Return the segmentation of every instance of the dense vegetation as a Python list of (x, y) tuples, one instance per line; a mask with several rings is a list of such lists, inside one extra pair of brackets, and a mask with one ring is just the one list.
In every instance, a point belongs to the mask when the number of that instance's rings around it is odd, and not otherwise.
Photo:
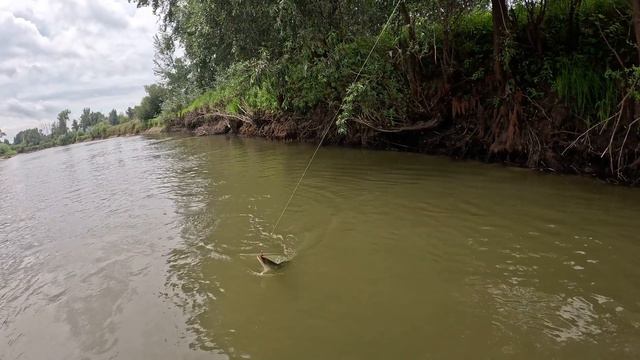
[[(291, 139), (316, 139), (329, 121), (333, 127), (328, 141), (382, 147), (391, 147), (513, 162), (533, 167), (592, 173), (629, 182), (637, 180), (640, 157), (637, 115), (639, 50), (637, 44), (638, 0), (474, 0), (370, 1), (284, 0), (230, 2), (219, 0), (134, 0), (140, 6), (152, 6), (164, 24), (156, 39), (156, 64), (166, 96), (162, 117), (171, 125), (212, 132), (238, 131), (242, 134)], [(375, 48), (360, 76), (354, 79), (375, 43)], [(391, 14), (388, 28), (378, 36)]]

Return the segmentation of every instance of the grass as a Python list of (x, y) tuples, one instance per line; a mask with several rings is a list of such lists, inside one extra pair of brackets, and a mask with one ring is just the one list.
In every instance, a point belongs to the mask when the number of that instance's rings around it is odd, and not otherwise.
[(243, 62), (235, 64), (224, 73), (220, 75), (220, 80), (216, 82), (215, 86), (196, 98), (187, 106), (178, 112), (177, 116), (183, 116), (191, 112), (203, 109), (215, 109), (232, 114), (237, 114), (247, 111), (276, 111), (279, 107), (273, 77), (269, 72), (262, 73), (267, 66), (260, 59), (250, 62)]
[(138, 120), (129, 121), (113, 126), (107, 127), (106, 132), (106, 137), (116, 136), (120, 136), (132, 134), (139, 134), (144, 128), (143, 124)]
[(603, 72), (595, 70), (586, 64), (580, 58), (574, 58), (560, 62), (558, 71), (554, 83), (554, 88), (563, 100), (571, 106), (573, 112), (587, 120), (588, 124), (595, 120), (600, 121), (604, 120), (609, 117), (616, 105), (618, 97), (618, 88), (614, 81), (604, 76)]

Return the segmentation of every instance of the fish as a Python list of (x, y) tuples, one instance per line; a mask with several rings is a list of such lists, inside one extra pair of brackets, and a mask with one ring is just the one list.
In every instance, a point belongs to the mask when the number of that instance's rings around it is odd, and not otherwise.
[(279, 270), (283, 267), (289, 263), (289, 261), (282, 257), (275, 257), (269, 258), (262, 253), (256, 257), (259, 261), (263, 268), (263, 273), (270, 271), (274, 271)]

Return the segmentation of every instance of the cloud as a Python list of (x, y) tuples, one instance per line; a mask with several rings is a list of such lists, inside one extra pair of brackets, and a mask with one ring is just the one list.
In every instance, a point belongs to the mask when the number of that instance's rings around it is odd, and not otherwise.
[(127, 15), (116, 3), (111, 2), (91, 1), (88, 5), (88, 17), (103, 25), (108, 28), (127, 28), (129, 24), (126, 19)]
[(148, 8), (139, 8), (125, 0), (0, 0), (0, 97), (0, 128), (12, 138), (19, 130), (54, 121), (58, 112), (67, 108), (72, 111), (72, 118), (78, 117), (83, 107), (90, 107), (94, 110), (106, 112), (114, 108), (120, 111), (136, 104), (144, 94), (143, 86), (156, 81), (153, 72), (153, 37), (157, 29), (157, 19)]
[(21, 56), (34, 53), (47, 53), (50, 46), (46, 38), (42, 36), (36, 26), (32, 23), (22, 18), (16, 17), (11, 12), (0, 11), (0, 32), (3, 38), (2, 46), (0, 46), (0, 59)]

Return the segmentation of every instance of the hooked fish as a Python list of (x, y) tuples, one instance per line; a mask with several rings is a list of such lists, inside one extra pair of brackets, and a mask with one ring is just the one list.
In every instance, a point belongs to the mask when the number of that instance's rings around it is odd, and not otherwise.
[(271, 259), (267, 257), (262, 253), (256, 257), (259, 261), (263, 268), (263, 273), (269, 271), (275, 271), (280, 269), (288, 263), (289, 261), (282, 257), (272, 257)]

